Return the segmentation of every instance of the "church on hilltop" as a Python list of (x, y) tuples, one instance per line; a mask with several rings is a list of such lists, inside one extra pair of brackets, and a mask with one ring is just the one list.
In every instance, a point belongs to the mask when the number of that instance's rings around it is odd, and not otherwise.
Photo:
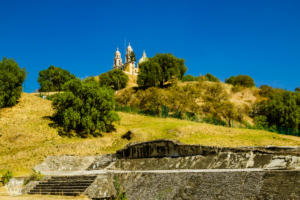
[(137, 66), (136, 65), (136, 57), (134, 52), (129, 42), (129, 45), (128, 45), (125, 57), (125, 62), (123, 65), (121, 54), (118, 48), (117, 49), (115, 53), (113, 68), (114, 69), (120, 69), (124, 71), (125, 73), (133, 75), (138, 75), (139, 69), (139, 64), (140, 64), (148, 59), (144, 50), (142, 57), (139, 60)]

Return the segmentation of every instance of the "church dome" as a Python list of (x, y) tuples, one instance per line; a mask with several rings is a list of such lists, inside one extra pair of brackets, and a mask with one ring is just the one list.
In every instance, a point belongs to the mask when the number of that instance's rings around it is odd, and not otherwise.
[(145, 51), (143, 51), (143, 55), (142, 56), (139, 60), (138, 64), (139, 64), (148, 60), (147, 56), (146, 55)]

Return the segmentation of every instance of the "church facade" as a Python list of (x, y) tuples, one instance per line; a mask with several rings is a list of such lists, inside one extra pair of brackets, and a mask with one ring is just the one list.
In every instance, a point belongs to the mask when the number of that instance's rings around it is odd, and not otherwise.
[(118, 48), (117, 49), (115, 53), (113, 68), (114, 69), (120, 69), (124, 71), (125, 73), (133, 75), (138, 75), (139, 69), (139, 64), (140, 64), (148, 59), (144, 50), (142, 57), (139, 60), (137, 66), (136, 65), (136, 57), (134, 52), (130, 44), (129, 42), (129, 44), (126, 51), (125, 59), (125, 63), (124, 64), (122, 59), (121, 54)]

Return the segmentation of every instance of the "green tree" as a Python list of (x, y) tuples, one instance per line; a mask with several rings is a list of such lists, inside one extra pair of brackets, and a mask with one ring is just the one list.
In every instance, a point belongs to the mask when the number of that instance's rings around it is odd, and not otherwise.
[(140, 70), (139, 72), (137, 81), (138, 85), (144, 87), (159, 86), (162, 74), (162, 70), (159, 64), (153, 60), (152, 59), (148, 59), (150, 60), (144, 62), (140, 64), (139, 68)]
[(127, 84), (129, 79), (128, 77), (122, 70), (118, 69), (114, 69), (110, 71), (99, 75), (99, 80), (100, 86), (106, 86), (110, 87), (115, 90), (119, 90), (125, 88)]
[(184, 63), (184, 59), (181, 59), (177, 58), (171, 54), (157, 54), (152, 58), (150, 58), (139, 66), (138, 85), (141, 87), (145, 87), (158, 86), (163, 87), (165, 83), (172, 80), (173, 79), (182, 79), (187, 69), (187, 68)]
[(65, 84), (65, 89), (67, 92), (58, 94), (53, 101), (53, 106), (56, 112), (53, 117), (54, 121), (62, 127), (64, 133), (70, 133), (72, 130), (76, 132), (77, 135), (81, 137), (85, 137), (89, 135), (97, 136), (101, 135), (101, 132), (107, 132), (113, 130), (114, 128), (112, 123), (119, 120), (119, 117), (115, 111), (115, 103), (114, 92), (109, 88), (105, 87), (101, 87), (95, 82), (83, 82), (77, 79), (74, 79)]
[(300, 113), (300, 94), (292, 92), (281, 90), (273, 89), (272, 93), (271, 93), (267, 100), (257, 103), (254, 108), (254, 115), (257, 119), (257, 127), (262, 125), (261, 119), (264, 119), (263, 123), (265, 127), (272, 127), (276, 127), (277, 131), (281, 131), (289, 133), (299, 133)]
[(130, 55), (130, 59), (133, 63), (134, 62), (136, 61), (136, 57), (134, 52), (132, 51)]
[(232, 76), (229, 78), (225, 79), (225, 82), (229, 84), (231, 84), (235, 86), (238, 85), (236, 86), (251, 87), (255, 86), (254, 80), (249, 76), (247, 75), (238, 75), (236, 76)]
[(39, 91), (42, 92), (62, 91), (63, 87), (64, 84), (70, 80), (75, 79), (76, 77), (68, 71), (61, 68), (57, 67), (51, 65), (48, 69), (40, 71), (39, 74), (38, 81), (40, 85), (40, 87)]
[(300, 92), (300, 87), (296, 87), (295, 90), (295, 92)]
[(230, 128), (232, 125), (232, 123), (234, 119), (237, 119), (237, 110), (233, 103), (229, 102), (230, 101), (225, 101), (221, 106), (218, 111), (220, 113), (221, 117), (223, 117), (227, 122), (227, 124)]
[(17, 104), (19, 97), (20, 99), (21, 93), (23, 88), (22, 85), (26, 77), (26, 71), (24, 68), (22, 69), (18, 66), (17, 62), (16, 62), (12, 59), (8, 59), (4, 57), (2, 61), (0, 63), (0, 108), (10, 106)]

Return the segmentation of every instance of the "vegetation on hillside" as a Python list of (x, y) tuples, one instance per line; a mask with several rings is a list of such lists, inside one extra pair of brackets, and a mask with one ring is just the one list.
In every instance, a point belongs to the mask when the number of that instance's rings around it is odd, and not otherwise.
[(182, 79), (187, 69), (187, 68), (184, 63), (184, 59), (177, 58), (171, 54), (156, 54), (155, 56), (140, 64), (139, 68), (139, 72), (137, 82), (140, 88), (141, 87), (149, 87), (156, 86), (163, 87), (166, 82), (172, 82), (172, 79)]
[(65, 133), (70, 133), (72, 130), (75, 131), (75, 135), (82, 137), (87, 137), (88, 135), (99, 136), (102, 132), (106, 132), (110, 131), (114, 128), (112, 123), (119, 120), (118, 114), (114, 111), (115, 106), (114, 91), (106, 87), (101, 87), (95, 82), (83, 82), (78, 79), (74, 79), (66, 83), (64, 87), (65, 87), (66, 93), (61, 93), (56, 95), (53, 101), (53, 106), (56, 111), (53, 118), (56, 123), (60, 125)]
[(209, 73), (205, 74), (207, 75), (200, 75), (199, 77), (193, 76), (188, 74), (188, 75), (183, 76), (182, 80), (183, 82), (194, 81), (200, 81), (198, 80), (207, 81), (216, 82), (220, 82), (220, 80), (216, 77)]
[(225, 82), (226, 83), (231, 84), (235, 86), (252, 87), (256, 86), (255, 85), (254, 81), (250, 76), (246, 75), (238, 75), (236, 76), (232, 76), (226, 79)]
[(264, 97), (266, 97), (266, 99), (262, 101), (255, 104), (252, 115), (253, 115), (256, 126), (260, 128), (273, 130), (278, 132), (291, 134), (300, 135), (300, 93), (287, 91), (279, 89), (274, 89), (268, 86), (263, 85), (265, 86), (261, 86), (260, 94)]
[(128, 76), (121, 70), (119, 69), (114, 69), (100, 75), (98, 76), (99, 80), (100, 86), (106, 86), (111, 88), (115, 90), (119, 90), (124, 88), (126, 87), (129, 80)]
[(25, 68), (21, 69), (17, 63), (17, 62), (12, 59), (8, 59), (4, 57), (0, 63), (0, 108), (16, 105), (21, 95), (22, 89), (23, 89), (22, 85), (24, 81), (26, 76), (26, 72)]
[[(31, 174), (33, 167), (41, 162), (49, 155), (91, 155), (109, 153), (113, 153), (130, 142), (144, 141), (158, 139), (175, 139), (187, 144), (199, 144), (206, 145), (235, 147), (240, 146), (261, 146), (268, 145), (291, 146), (300, 145), (300, 138), (292, 136), (282, 135), (266, 131), (235, 128), (229, 128), (227, 127), (170, 118), (162, 118), (119, 112), (120, 122), (114, 123), (116, 130), (111, 133), (103, 133), (101, 137), (94, 138), (94, 137), (83, 138), (73, 137), (63, 137), (59, 136), (57, 128), (48, 125), (54, 123), (48, 118), (55, 113), (52, 107), (52, 102), (34, 95), (23, 93), (19, 102), (15, 107), (0, 109), (0, 131), (2, 135), (0, 142), (0, 174), (7, 170), (11, 170), (15, 176), (27, 174)], [(133, 132), (131, 141), (122, 138), (123, 135), (130, 130)]]
[(202, 81), (197, 81), (197, 82), (181, 85), (183, 84), (174, 84), (167, 88), (163, 88), (151, 87), (144, 90), (129, 88), (121, 91), (117, 93), (116, 98), (119, 107), (122, 108), (128, 106), (133, 109), (137, 109), (143, 113), (152, 115), (168, 117), (168, 116), (183, 119), (190, 119), (196, 121), (203, 121), (231, 126), (233, 119), (242, 122), (244, 112), (242, 107), (235, 106), (234, 104), (229, 101), (229, 94), (221, 83), (217, 83)]
[(39, 92), (51, 92), (62, 91), (63, 89), (63, 85), (67, 82), (71, 80), (76, 78), (75, 76), (68, 71), (61, 68), (57, 67), (51, 65), (48, 69), (42, 70), (39, 73), (38, 81), (40, 85)]

